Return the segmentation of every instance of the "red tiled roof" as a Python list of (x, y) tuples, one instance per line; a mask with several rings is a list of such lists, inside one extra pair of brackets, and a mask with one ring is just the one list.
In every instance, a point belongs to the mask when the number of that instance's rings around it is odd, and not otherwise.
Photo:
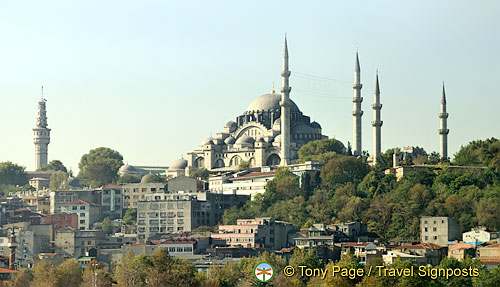
[(469, 244), (461, 242), (462, 243), (459, 243), (451, 245), (448, 246), (449, 250), (456, 250), (467, 249), (474, 248), (474, 245)]
[(421, 244), (409, 245), (405, 245), (392, 248), (394, 249), (441, 249), (442, 247), (438, 245), (431, 243), (419, 243)]
[(163, 242), (159, 243), (161, 244), (194, 244), (197, 242), (195, 241), (165, 241)]
[(272, 172), (274, 171), (270, 172), (252, 172), (245, 175), (239, 176), (231, 179), (231, 180), (238, 179), (246, 178), (257, 177), (268, 176), (275, 175), (276, 172)]
[(0, 273), (14, 273), (19, 271), (13, 270), (12, 270), (0, 267)]
[(496, 243), (496, 244), (489, 245), (487, 246), (482, 247), (484, 248), (499, 248), (500, 247), (500, 243)]

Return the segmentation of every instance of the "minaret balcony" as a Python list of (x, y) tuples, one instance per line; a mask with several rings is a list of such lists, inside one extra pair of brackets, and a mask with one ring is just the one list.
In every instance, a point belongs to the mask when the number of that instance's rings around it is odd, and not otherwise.
[(382, 109), (382, 104), (378, 103), (380, 104), (373, 104), (372, 107), (374, 110), (381, 109)]
[(439, 112), (438, 117), (444, 119), (448, 118), (449, 114), (447, 113), (442, 113), (444, 112), (440, 113)]
[(361, 84), (356, 84), (356, 83), (352, 85), (353, 89), (361, 89), (363, 85)]
[(353, 112), (352, 110), (352, 115), (355, 116), (362, 116), (363, 115), (363, 111), (358, 111), (354, 110)]
[(449, 129), (438, 129), (439, 134), (442, 135), (448, 135), (449, 131)]
[(353, 103), (361, 103), (363, 101), (363, 97), (353, 97), (352, 100)]
[(383, 125), (383, 121), (372, 121), (371, 123), (373, 127), (381, 127)]

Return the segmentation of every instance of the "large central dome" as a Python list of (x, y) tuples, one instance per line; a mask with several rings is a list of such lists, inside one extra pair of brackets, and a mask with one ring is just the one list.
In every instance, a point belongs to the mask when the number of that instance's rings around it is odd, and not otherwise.
[[(266, 111), (275, 110), (279, 110), (280, 108), (281, 94), (273, 93), (269, 93), (271, 94), (266, 94), (261, 96), (257, 98), (248, 106), (247, 111), (259, 111), (263, 110)], [(291, 104), (290, 108), (290, 112), (299, 112), (299, 109), (297, 105), (291, 100), (290, 99)]]

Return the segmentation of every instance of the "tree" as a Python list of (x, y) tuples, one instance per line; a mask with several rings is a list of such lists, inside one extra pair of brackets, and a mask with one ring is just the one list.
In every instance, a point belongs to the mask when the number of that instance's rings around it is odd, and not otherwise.
[(83, 273), (82, 282), (81, 287), (112, 287), (112, 278), (109, 272), (105, 270), (106, 266), (98, 261), (92, 260), (87, 265)]
[(57, 280), (57, 286), (60, 287), (79, 286), (82, 281), (82, 274), (81, 265), (73, 259), (66, 259), (63, 263), (56, 267), (55, 271)]
[(209, 269), (207, 273), (207, 281), (216, 286), (223, 287), (232, 287), (237, 286), (237, 284), (243, 275), (241, 271), (236, 264), (228, 262), (222, 266), (212, 265)]
[(60, 190), (64, 190), (69, 188), (68, 178), (68, 174), (66, 172), (62, 171), (57, 171), (51, 175), (50, 180), (50, 189), (53, 191)]
[(149, 258), (152, 264), (152, 267), (149, 272), (147, 277), (148, 287), (154, 287), (173, 286), (184, 287), (197, 286), (199, 282), (196, 279), (194, 265), (178, 258), (172, 258), (165, 248), (157, 248)]
[(24, 269), (13, 276), (12, 275), (10, 282), (11, 282), (11, 286), (16, 287), (31, 287), (32, 282), (34, 278), (33, 271), (30, 269)]
[(111, 234), (113, 229), (111, 223), (111, 221), (109, 217), (105, 217), (102, 223), (101, 230), (106, 234)]
[(58, 287), (56, 277), (57, 279), (56, 270), (52, 263), (43, 260), (34, 265), (33, 271), (34, 279), (31, 286), (36, 287)]
[(337, 185), (341, 185), (350, 182), (359, 183), (366, 175), (370, 170), (369, 166), (364, 162), (360, 159), (353, 157), (347, 156), (343, 156), (338, 158), (332, 159), (321, 169), (321, 177), (323, 184), (333, 190)]
[(141, 287), (146, 286), (146, 279), (148, 275), (149, 270), (152, 264), (147, 255), (143, 255), (135, 256), (132, 250), (128, 250), (121, 259), (116, 268), (114, 275), (115, 279), (118, 283), (118, 286), (128, 286)]
[(79, 165), (80, 173), (79, 171), (78, 177), (82, 185), (87, 186), (99, 187), (116, 181), (118, 177), (117, 171), (123, 164), (123, 156), (118, 152), (109, 148), (104, 147), (100, 147), (90, 151), (82, 156)]
[(196, 169), (191, 169), (189, 173), (189, 176), (193, 178), (200, 178), (203, 180), (208, 180), (210, 173), (206, 168), (200, 168)]
[(316, 161), (325, 162), (340, 155), (345, 155), (345, 148), (343, 144), (339, 141), (335, 139), (323, 139), (321, 140), (311, 141), (300, 148), (298, 152), (299, 157), (298, 162), (301, 163), (312, 160)]
[(137, 209), (135, 208), (130, 208), (129, 210), (128, 208), (124, 215), (122, 220), (122, 224), (129, 225), (136, 224), (137, 216)]
[(0, 162), (0, 185), (9, 185), (20, 186), (28, 184), (27, 175), (24, 167), (20, 166), (9, 161), (5, 162)]
[(53, 160), (48, 163), (41, 166), (36, 170), (41, 171), (50, 171), (48, 170), (55, 171), (61, 171), (67, 173), (67, 169), (66, 168), (61, 161), (57, 160)]
[(248, 170), (250, 167), (250, 163), (251, 162), (247, 161), (242, 160), (239, 165), (237, 171), (241, 171)]
[(138, 176), (127, 174), (120, 176), (117, 181), (118, 184), (135, 183), (139, 183), (141, 179)]

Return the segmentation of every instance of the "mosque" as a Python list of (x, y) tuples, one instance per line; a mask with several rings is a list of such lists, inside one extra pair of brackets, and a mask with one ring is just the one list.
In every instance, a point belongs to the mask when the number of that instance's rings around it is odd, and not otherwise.
[(233, 121), (228, 121), (221, 132), (212, 137), (206, 138), (197, 149), (187, 155), (187, 169), (205, 168), (212, 171), (223, 170), (231, 170), (236, 168), (245, 160), (252, 167), (287, 165), (293, 163), (298, 157), (297, 153), (300, 147), (311, 141), (327, 138), (322, 132), (321, 125), (315, 121), (311, 122), (310, 117), (304, 114), (294, 102), (290, 99), (289, 95), (291, 88), (289, 84), (290, 71), (288, 69), (288, 54), (287, 43), (285, 38), (283, 61), (282, 82), (281, 93), (277, 93), (273, 87), (272, 91), (259, 97), (252, 101), (246, 110)]

